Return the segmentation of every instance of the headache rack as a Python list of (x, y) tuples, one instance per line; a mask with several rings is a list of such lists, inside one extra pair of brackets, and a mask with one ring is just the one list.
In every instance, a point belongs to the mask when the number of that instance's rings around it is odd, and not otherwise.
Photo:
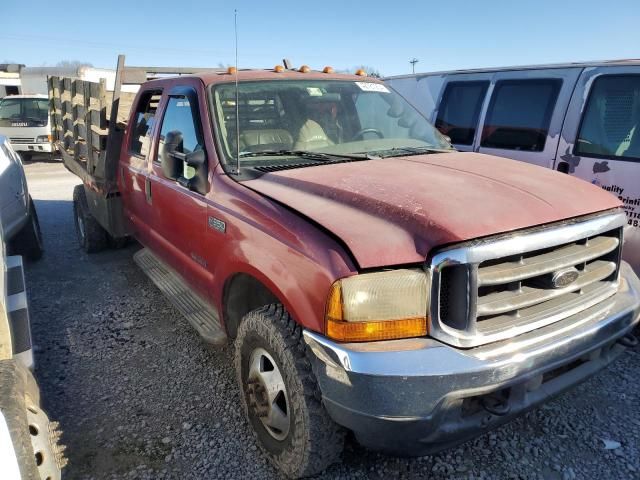
[(175, 67), (137, 67), (125, 66), (125, 56), (119, 54), (114, 82), (110, 86), (106, 78), (93, 82), (76, 78), (52, 76), (48, 78), (49, 109), (53, 140), (66, 168), (81, 179), (84, 184), (91, 213), (109, 234), (115, 238), (125, 237), (127, 233), (122, 215), (122, 206), (117, 184), (117, 172), (123, 135), (138, 88), (144, 82), (160, 77), (190, 74), (206, 71), (221, 71), (220, 69)]
[(436, 338), (459, 347), (473, 347), (508, 338), (548, 325), (578, 313), (601, 302), (616, 293), (622, 245), (622, 230), (627, 221), (624, 212), (610, 211), (605, 213), (513, 233), (505, 236), (484, 239), (448, 249), (435, 255), (431, 262), (432, 279), (430, 323), (430, 333)]

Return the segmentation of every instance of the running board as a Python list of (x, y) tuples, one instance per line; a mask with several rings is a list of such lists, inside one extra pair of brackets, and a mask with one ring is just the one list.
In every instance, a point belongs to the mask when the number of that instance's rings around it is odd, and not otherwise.
[(228, 342), (227, 336), (220, 324), (217, 310), (198, 295), (194, 293), (185, 281), (170, 267), (163, 262), (148, 249), (144, 248), (134, 255), (134, 261), (180, 312), (207, 342), (216, 345), (222, 345)]

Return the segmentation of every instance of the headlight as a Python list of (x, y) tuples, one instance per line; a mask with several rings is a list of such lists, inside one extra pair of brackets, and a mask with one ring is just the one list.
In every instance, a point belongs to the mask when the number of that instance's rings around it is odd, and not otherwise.
[(403, 269), (357, 275), (336, 281), (332, 286), (328, 297), (326, 311), (326, 336), (339, 341), (352, 342), (386, 340), (422, 336), (427, 335), (427, 316), (429, 300), (429, 278), (423, 270)]
[(41, 135), (37, 137), (36, 138), (36, 142), (39, 143), (50, 143), (52, 139), (52, 136), (50, 135)]

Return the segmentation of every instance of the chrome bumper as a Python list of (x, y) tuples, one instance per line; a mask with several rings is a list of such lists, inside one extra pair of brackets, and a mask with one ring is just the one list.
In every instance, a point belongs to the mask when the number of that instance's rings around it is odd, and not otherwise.
[[(626, 348), (616, 341), (630, 332), (640, 319), (640, 281), (628, 264), (622, 263), (619, 289), (616, 294), (599, 304), (558, 322), (511, 339), (465, 350), (452, 347), (429, 338), (423, 338), (356, 344), (339, 344), (313, 332), (305, 331), (304, 338), (312, 353), (312, 361), (327, 410), (336, 422), (354, 431), (359, 441), (368, 447), (403, 455), (420, 455), (434, 452), (463, 441), (503, 423), (549, 398), (582, 381), (608, 364)], [(500, 409), (489, 406), (497, 401), (501, 402)]]

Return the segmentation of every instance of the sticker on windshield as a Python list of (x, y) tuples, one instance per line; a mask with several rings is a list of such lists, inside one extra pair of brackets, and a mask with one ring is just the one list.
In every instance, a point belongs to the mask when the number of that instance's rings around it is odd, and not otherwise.
[(382, 84), (369, 82), (355, 82), (361, 90), (370, 92), (374, 92), (391, 93), (386, 86)]
[(322, 96), (323, 94), (322, 90), (320, 88), (316, 87), (307, 87), (306, 89), (309, 95), (312, 96)]

